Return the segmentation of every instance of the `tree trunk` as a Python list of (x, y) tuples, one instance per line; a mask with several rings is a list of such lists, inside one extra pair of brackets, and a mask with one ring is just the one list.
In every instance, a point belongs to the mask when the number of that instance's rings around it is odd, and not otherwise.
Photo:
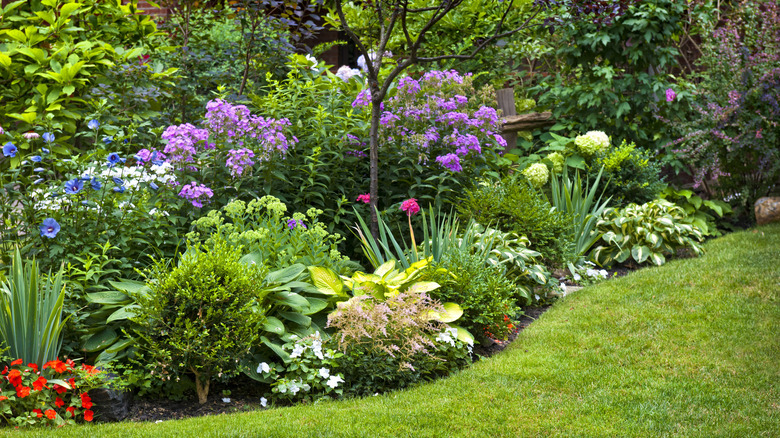
[(374, 97), (378, 95), (378, 89), (375, 93), (372, 86), (372, 100), (370, 135), (370, 199), (371, 221), (370, 226), (372, 235), (376, 238), (379, 238), (378, 227), (377, 207), (378, 195), (378, 132), (380, 120), (380, 110), (381, 100)]
[(191, 370), (195, 375), (196, 390), (199, 404), (205, 404), (207, 401), (208, 391), (209, 393), (210, 380), (205, 376), (191, 368)]

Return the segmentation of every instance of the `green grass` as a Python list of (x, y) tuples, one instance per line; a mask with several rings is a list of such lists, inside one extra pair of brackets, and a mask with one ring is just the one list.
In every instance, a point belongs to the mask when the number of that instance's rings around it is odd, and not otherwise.
[(780, 437), (780, 224), (725, 236), (706, 244), (707, 254), (703, 258), (672, 261), (661, 268), (650, 268), (581, 291), (558, 302), (526, 331), (505, 351), (450, 378), (410, 390), (363, 399), (150, 424), (110, 424), (69, 427), (56, 431), (31, 430), (17, 435), (91, 437), (236, 436), (389, 437), (517, 437), (521, 436), (644, 437)]

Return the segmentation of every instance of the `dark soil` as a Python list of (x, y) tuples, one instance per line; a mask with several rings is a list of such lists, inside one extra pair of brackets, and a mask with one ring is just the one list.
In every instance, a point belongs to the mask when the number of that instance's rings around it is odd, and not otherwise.
[(550, 308), (550, 304), (545, 306), (535, 307), (529, 307), (524, 309), (524, 313), (517, 323), (515, 329), (509, 334), (508, 339), (504, 341), (496, 340), (490, 340), (477, 345), (474, 347), (474, 351), (478, 356), (489, 357), (503, 350), (516, 339), (519, 333), (527, 327), (546, 311)]

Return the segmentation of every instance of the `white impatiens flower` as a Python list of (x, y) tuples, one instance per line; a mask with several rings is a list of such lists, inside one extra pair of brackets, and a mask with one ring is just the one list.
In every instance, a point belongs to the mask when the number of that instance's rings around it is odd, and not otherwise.
[(319, 371), (319, 375), (324, 379), (326, 379), (330, 377), (330, 373), (329, 369), (322, 367)]
[(267, 399), (265, 397), (261, 397), (260, 399), (260, 403), (262, 407), (267, 407)]
[(588, 131), (585, 135), (577, 136), (574, 142), (580, 152), (587, 156), (591, 156), (598, 152), (605, 151), (610, 145), (610, 140), (606, 133), (599, 131)]
[(437, 335), (436, 340), (437, 342), (446, 343), (454, 347), (456, 346), (455, 338), (457, 335), (457, 329), (448, 328), (443, 331)]
[(341, 377), (337, 375), (332, 375), (328, 380), (326, 384), (328, 386), (331, 388), (335, 389), (338, 385), (339, 383), (343, 383), (344, 381)]
[(305, 346), (298, 344), (296, 344), (291, 354), (290, 355), (291, 358), (296, 358), (301, 356), (305, 350)]
[(230, 403), (231, 401), (232, 400), (228, 397), (223, 397), (222, 399), (223, 403)]
[(258, 365), (257, 372), (258, 374), (263, 373), (269, 373), (270, 371), (270, 367), (267, 363), (263, 362), (262, 362)]
[(315, 70), (317, 67), (319, 63), (315, 57), (310, 54), (306, 54), (305, 57), (305, 58), (308, 62), (313, 63), (313, 66), (310, 67), (310, 69)]

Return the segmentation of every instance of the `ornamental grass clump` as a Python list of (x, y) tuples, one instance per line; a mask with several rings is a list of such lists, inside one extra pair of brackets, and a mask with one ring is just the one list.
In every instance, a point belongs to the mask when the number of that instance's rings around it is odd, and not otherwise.
[(138, 305), (133, 320), (138, 326), (139, 347), (148, 352), (149, 361), (159, 374), (167, 373), (176, 377), (189, 374), (195, 377), (198, 400), (201, 405), (207, 401), (210, 383), (217, 378), (226, 379), (242, 372), (241, 361), (248, 357), (249, 349), (259, 338), (269, 305), (264, 297), (271, 291), (263, 289), (264, 269), (257, 265), (240, 263), (241, 250), (218, 238), (206, 249), (199, 245), (191, 246), (181, 258), (179, 265), (171, 269), (166, 261), (156, 261), (147, 284), (150, 292), (136, 295)]

